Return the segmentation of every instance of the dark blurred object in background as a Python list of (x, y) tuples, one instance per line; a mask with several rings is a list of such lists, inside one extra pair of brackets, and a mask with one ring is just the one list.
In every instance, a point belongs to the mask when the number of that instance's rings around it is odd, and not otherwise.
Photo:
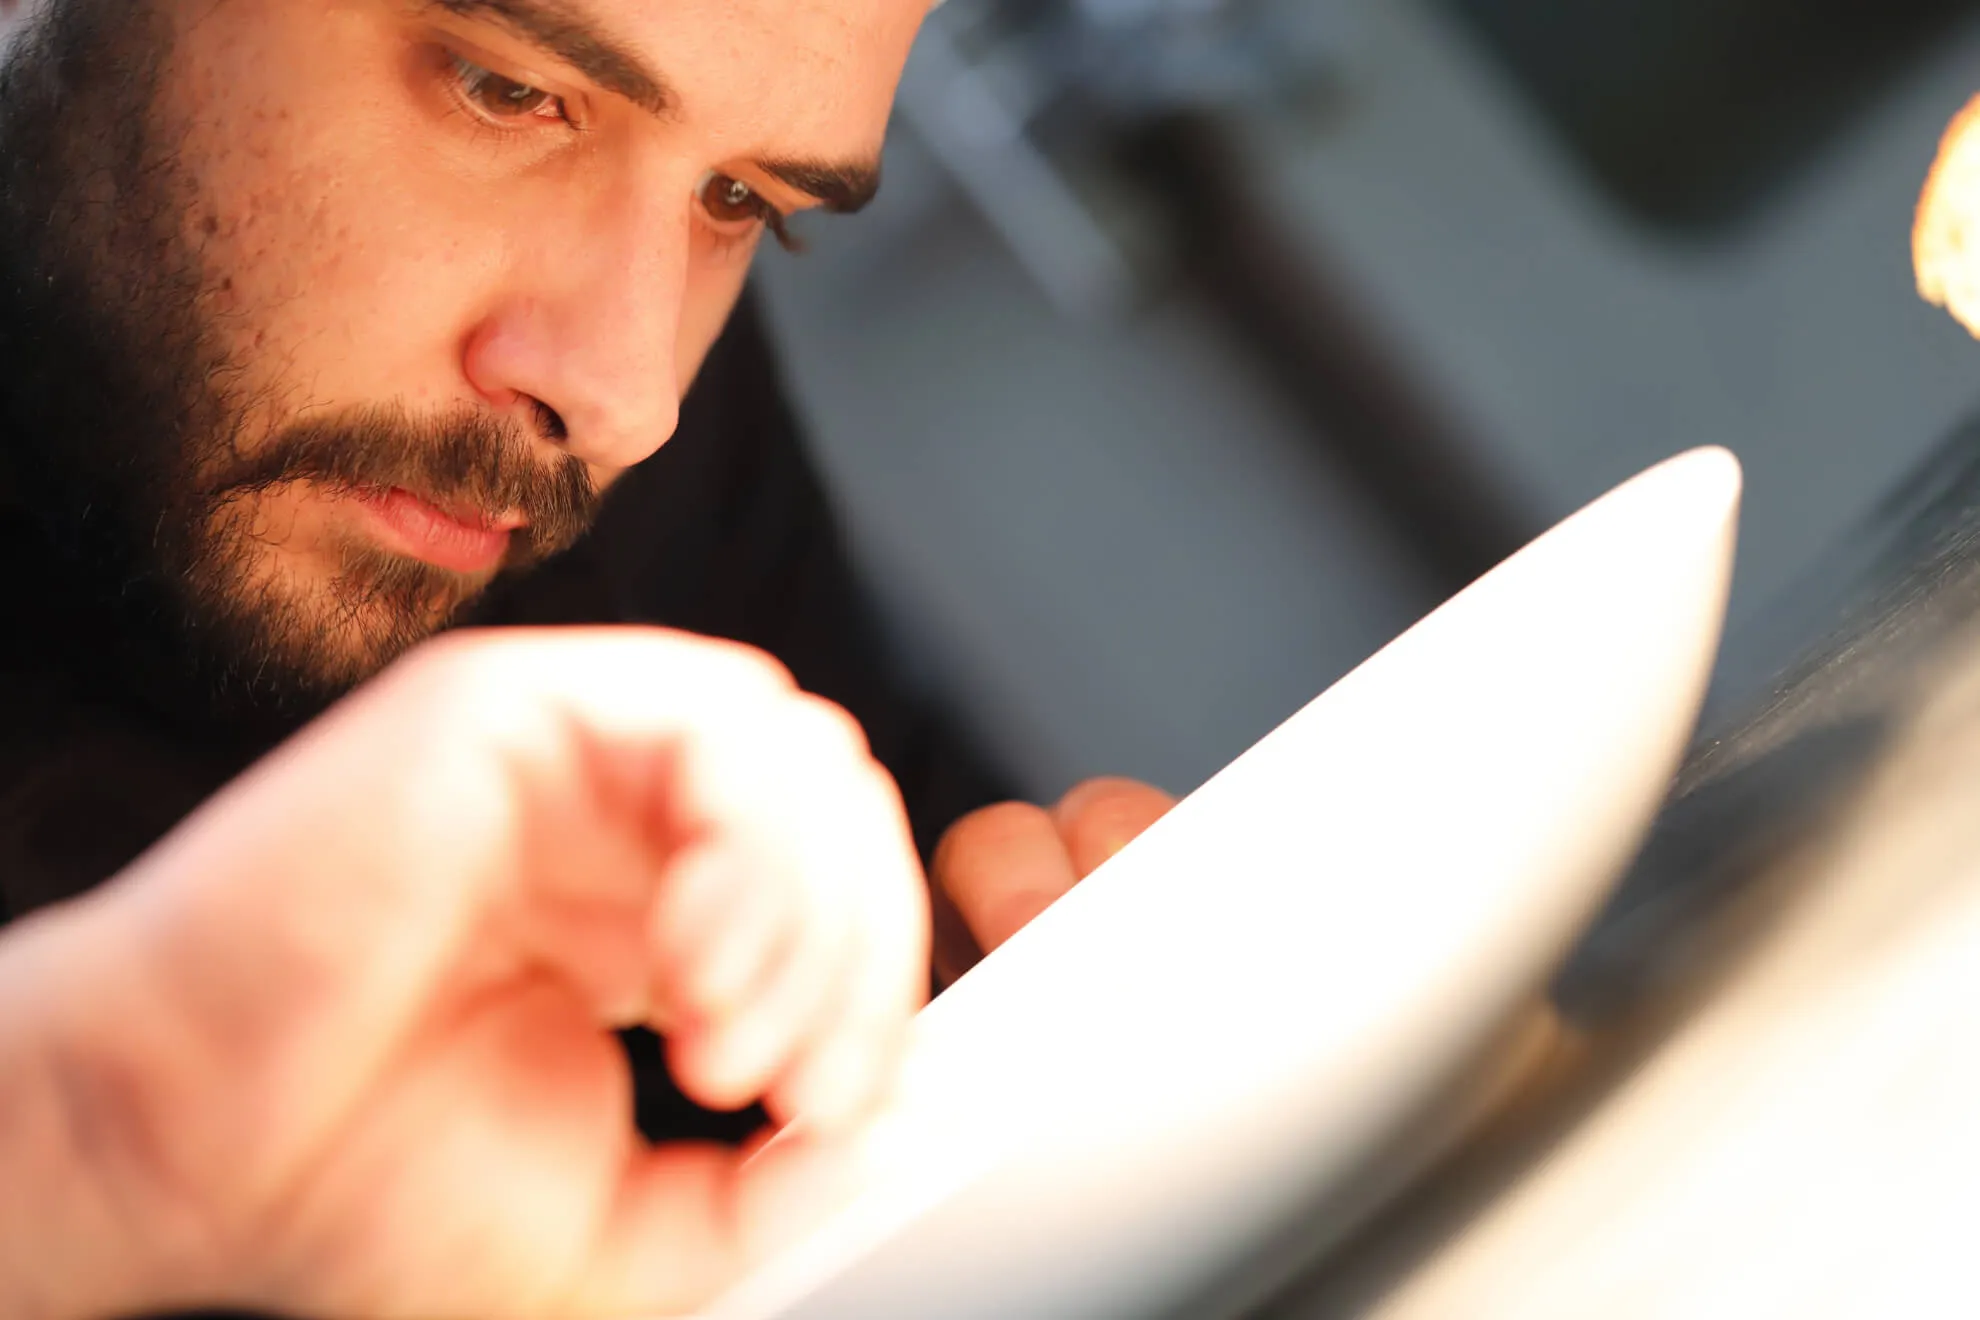
[(954, 0), (931, 17), (902, 88), (901, 113), (934, 147), (945, 168), (1056, 304), (1075, 317), (1120, 314), (1139, 296), (1131, 240), (1110, 230), (1101, 199), (1075, 182), (1114, 167), (1139, 191), (1145, 229), (1259, 371), (1259, 382), (1296, 410), (1443, 595), (1461, 589), (1542, 530), (1496, 483), (1370, 327), (1342, 309), (1332, 272), (1299, 257), (1266, 196), (1256, 188), (1239, 138), (1224, 127), (1226, 116), (1297, 102), (1324, 80), (1342, 30), (1313, 20), (1349, 12), (1338, 5), (1269, 0), (1041, 0), (1000, 4)]
[(1507, 68), (1561, 137), (1624, 205), (1650, 223), (1683, 231), (1733, 224), (1819, 150), (1828, 136), (1847, 127), (1866, 101), (1908, 70), (1932, 42), (1949, 39), (1980, 5), (1968, 0), (1604, 0), (1442, 0)]
[(1049, 797), (1083, 774), (1128, 772), (1184, 791), (1523, 538), (1656, 460), (1701, 443), (1731, 446), (1750, 473), (1735, 615), (1762, 606), (1980, 400), (1980, 349), (1913, 294), (1907, 247), (1912, 205), (1944, 124), (1980, 82), (1980, 0), (1813, 0), (946, 0), (909, 61), (880, 204), (854, 225), (812, 225), (813, 255), (760, 272), (804, 409), (892, 615), (1035, 793)]

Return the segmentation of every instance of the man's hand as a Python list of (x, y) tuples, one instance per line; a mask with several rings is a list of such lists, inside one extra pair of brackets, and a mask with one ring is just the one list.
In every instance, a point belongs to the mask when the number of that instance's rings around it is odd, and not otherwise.
[(311, 1315), (498, 1316), (669, 1314), (695, 1307), (770, 1248), (831, 1166), (829, 1143), (799, 1139), (751, 1160), (718, 1148), (646, 1148), (633, 1128), (629, 1071), (609, 1028), (645, 1021), (670, 1035), (670, 1063), (688, 1094), (718, 1106), (761, 1098), (779, 1119), (803, 1112), (808, 1133), (856, 1122), (880, 1096), (927, 983), (927, 900), (898, 795), (848, 716), (798, 691), (775, 664), (742, 648), (655, 632), (457, 637), (405, 661), (225, 791), (109, 887), (30, 921), (0, 942), (8, 1068), (38, 1070), (39, 1091), (13, 1072), (0, 1102), (35, 1138), (40, 1197), (0, 1158), (0, 1277), (40, 1271), (90, 1294), (28, 1289), (21, 1312), (53, 1315), (227, 1305)]
[(933, 861), (936, 928), (935, 969), (939, 984), (950, 984), (1130, 842), (1174, 805), (1174, 799), (1157, 789), (1125, 779), (1093, 779), (1073, 789), (1051, 810), (1016, 802), (985, 808), (959, 821), (942, 839)]

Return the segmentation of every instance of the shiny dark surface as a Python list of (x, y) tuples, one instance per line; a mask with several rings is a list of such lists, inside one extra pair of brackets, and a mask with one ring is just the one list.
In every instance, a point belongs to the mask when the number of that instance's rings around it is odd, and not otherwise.
[(1980, 418), (1962, 428), (1778, 603), (1728, 633), (1698, 740), (1642, 855), (1560, 980), (1556, 1000), (1569, 1019), (1592, 1029), (1651, 998), (1686, 965), (1685, 952), (1708, 935), (1714, 917), (1822, 821), (1878, 764), (1895, 726), (1917, 709), (1938, 675), (1940, 658), (1963, 643), (1980, 621)]
[[(1554, 989), (1564, 1042), (1503, 1118), (1257, 1316), (1293, 1320), (1376, 1311), (1399, 1283), (1440, 1265), (1439, 1253), (1551, 1160), (1727, 992), (1783, 919), (1815, 896), (1864, 880), (1847, 876), (1866, 845), (1900, 857), (1891, 836), (1941, 835), (1941, 842), (1909, 854), (1932, 875), (1879, 872), (1873, 882), (1928, 925), (1930, 896), (1961, 892), (1966, 868), (1980, 863), (1960, 840), (1980, 807), (1980, 781), (1968, 752), (1980, 748), (1980, 714), (1969, 701), (1940, 699), (1973, 683), (1980, 659), (1980, 421), (1963, 427), (1775, 607), (1736, 625), (1728, 637), (1702, 730), (1639, 860)], [(1851, 810), (1900, 757), (1913, 810), (1905, 820)]]

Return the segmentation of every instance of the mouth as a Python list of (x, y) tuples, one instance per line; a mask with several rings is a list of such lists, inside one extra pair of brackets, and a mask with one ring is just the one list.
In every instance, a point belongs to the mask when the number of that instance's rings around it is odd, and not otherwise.
[(354, 492), (353, 501), (365, 512), (375, 531), (389, 547), (438, 568), (467, 575), (487, 574), (499, 568), (508, 554), (512, 533), (527, 526), (527, 520), (512, 512), (491, 517), (478, 511), (443, 507), (396, 487)]

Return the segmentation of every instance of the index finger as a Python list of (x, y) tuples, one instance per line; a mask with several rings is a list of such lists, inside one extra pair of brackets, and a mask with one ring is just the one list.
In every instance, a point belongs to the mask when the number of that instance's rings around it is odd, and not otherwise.
[(992, 952), (1074, 886), (1079, 877), (1051, 815), (1039, 807), (1021, 803), (1006, 803), (976, 811), (952, 827), (938, 846), (933, 867), (936, 886), (958, 914), (981, 952)]

